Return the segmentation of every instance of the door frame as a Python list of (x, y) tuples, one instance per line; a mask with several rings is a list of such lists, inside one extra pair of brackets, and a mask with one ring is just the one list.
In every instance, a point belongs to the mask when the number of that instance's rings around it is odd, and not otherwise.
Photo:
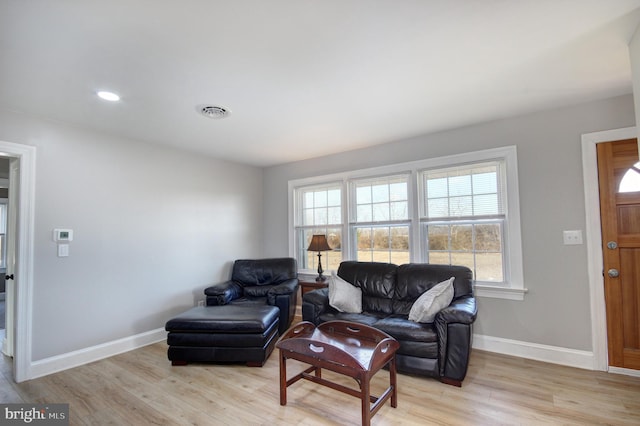
[[(16, 275), (16, 250), (17, 246), (16, 234), (18, 215), (18, 205), (19, 195), (16, 189), (19, 182), (20, 159), (13, 157), (9, 157), (9, 191), (7, 205), (8, 205), (6, 227), (7, 231), (6, 248), (7, 249), (6, 256), (5, 275), (8, 274)], [(6, 294), (5, 301), (5, 336), (2, 343), (2, 353), (7, 356), (13, 357), (15, 346), (14, 342), (15, 334), (15, 279), (5, 280)]]
[(629, 375), (640, 376), (640, 371), (608, 366), (608, 354), (606, 308), (604, 292), (602, 237), (601, 229), (600, 206), (596, 147), (598, 143), (635, 138), (639, 137), (635, 126), (618, 129), (582, 134), (582, 156), (586, 222), (586, 238), (588, 261), (588, 271), (590, 295), (593, 362), (594, 370), (606, 371), (620, 373)]
[(13, 367), (14, 381), (21, 382), (31, 378), (32, 345), (32, 323), (33, 313), (32, 309), (33, 289), (35, 198), (36, 147), (22, 144), (0, 141), (0, 155), (19, 159), (19, 182), (10, 182), (10, 190), (18, 185), (18, 206), (9, 206), (10, 210), (17, 207), (18, 219), (15, 231), (16, 239), (15, 260), (15, 330)]

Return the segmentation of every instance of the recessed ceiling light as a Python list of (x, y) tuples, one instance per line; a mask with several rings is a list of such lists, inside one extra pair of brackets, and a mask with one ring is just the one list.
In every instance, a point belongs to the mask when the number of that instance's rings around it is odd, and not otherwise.
[(219, 119), (227, 117), (231, 112), (230, 110), (224, 107), (213, 105), (201, 105), (196, 108), (200, 113), (206, 117), (214, 119)]
[(120, 96), (115, 93), (107, 91), (98, 91), (97, 94), (101, 99), (113, 102), (119, 101), (120, 100)]

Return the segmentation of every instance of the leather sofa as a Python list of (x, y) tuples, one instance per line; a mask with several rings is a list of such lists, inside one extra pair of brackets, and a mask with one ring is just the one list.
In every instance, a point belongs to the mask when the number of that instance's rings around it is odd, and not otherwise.
[(291, 324), (295, 315), (297, 303), (297, 293), (299, 284), (297, 277), (297, 264), (294, 258), (269, 258), (267, 259), (258, 259), (236, 260), (234, 263), (230, 280), (209, 287), (204, 290), (207, 306), (226, 305), (247, 306), (256, 305), (270, 305), (279, 308), (279, 334), (283, 335)]
[[(318, 324), (333, 320), (345, 320), (364, 324), (380, 329), (398, 340), (400, 347), (396, 354), (397, 367), (400, 372), (434, 377), (448, 384), (460, 386), (466, 375), (471, 350), (472, 327), (477, 315), (476, 299), (473, 294), (471, 269), (463, 266), (420, 264), (405, 264), (399, 266), (385, 263), (346, 261), (340, 264), (336, 275), (362, 290), (362, 313), (347, 313), (336, 310), (329, 303), (329, 289), (314, 290), (305, 294), (302, 303), (303, 320)], [(407, 319), (413, 304), (427, 289), (454, 276), (454, 295), (451, 304), (436, 315), (433, 323), (419, 323)]]

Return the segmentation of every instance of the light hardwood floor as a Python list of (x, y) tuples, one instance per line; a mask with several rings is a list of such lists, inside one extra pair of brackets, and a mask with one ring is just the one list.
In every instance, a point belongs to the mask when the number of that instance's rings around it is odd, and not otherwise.
[[(219, 424), (292, 425), (360, 425), (359, 399), (301, 380), (288, 389), (288, 406), (279, 406), (278, 374), (279, 370), (277, 351), (272, 354), (263, 368), (252, 368), (239, 365), (195, 365), (172, 367), (166, 356), (166, 344), (158, 343), (146, 347), (76, 368), (19, 384), (12, 382), (10, 359), (0, 363), (0, 403), (69, 403), (71, 425), (215, 425)], [(372, 425), (420, 424), (425, 425), (524, 425), (555, 424), (586, 425), (591, 424), (640, 425), (640, 378), (582, 370), (473, 350), (468, 376), (460, 389), (431, 379), (398, 374), (399, 401), (396, 410), (387, 403), (372, 419)], [(388, 371), (381, 371), (372, 382), (372, 394), (388, 384)], [(353, 387), (356, 382), (324, 371), (323, 376)], [(290, 375), (304, 366), (289, 359), (288, 370)]]

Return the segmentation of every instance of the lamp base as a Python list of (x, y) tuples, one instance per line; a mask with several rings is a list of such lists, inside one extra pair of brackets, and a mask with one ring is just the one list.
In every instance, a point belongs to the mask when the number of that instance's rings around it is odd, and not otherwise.
[(321, 258), (321, 252), (318, 252), (318, 267), (317, 269), (318, 275), (315, 280), (317, 282), (324, 282), (326, 279), (323, 274), (324, 271), (322, 267)]

